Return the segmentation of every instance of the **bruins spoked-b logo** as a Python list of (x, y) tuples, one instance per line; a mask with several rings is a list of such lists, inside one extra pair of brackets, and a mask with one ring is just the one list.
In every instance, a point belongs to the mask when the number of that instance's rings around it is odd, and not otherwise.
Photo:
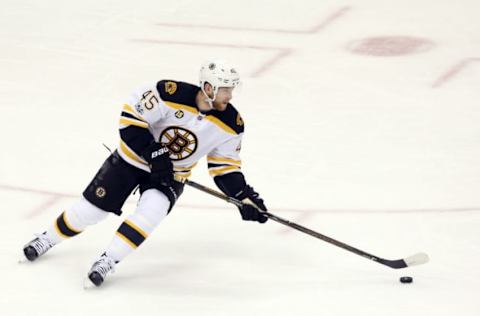
[(106, 189), (103, 187), (100, 186), (96, 188), (95, 193), (98, 198), (104, 198), (106, 195)]
[(186, 129), (179, 127), (169, 127), (162, 132), (160, 136), (160, 143), (164, 144), (168, 148), (170, 152), (170, 159), (175, 160), (181, 160), (186, 158), (193, 154), (197, 148), (198, 145), (197, 138), (192, 132)]
[(184, 114), (185, 113), (181, 110), (179, 110), (175, 112), (175, 117), (179, 119), (183, 118)]

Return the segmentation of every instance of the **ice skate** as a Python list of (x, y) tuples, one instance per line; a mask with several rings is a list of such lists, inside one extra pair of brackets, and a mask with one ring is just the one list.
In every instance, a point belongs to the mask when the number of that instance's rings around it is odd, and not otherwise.
[(113, 274), (116, 263), (113, 259), (103, 254), (93, 265), (90, 270), (88, 274), (88, 278), (96, 287), (100, 286), (104, 281), (107, 275), (111, 271)]
[[(24, 246), (23, 251), (25, 258), (29, 261), (33, 261), (44, 254), (50, 249), (54, 246), (54, 243), (47, 237), (45, 233), (41, 234), (36, 234), (36, 238), (32, 240)], [(24, 262), (21, 259), (20, 262)]]

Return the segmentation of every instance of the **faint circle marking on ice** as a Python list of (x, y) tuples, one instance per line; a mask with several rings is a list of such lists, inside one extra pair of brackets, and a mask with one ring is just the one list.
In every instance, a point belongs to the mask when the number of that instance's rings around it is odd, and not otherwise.
[(371, 37), (353, 41), (348, 44), (347, 48), (350, 52), (361, 55), (382, 56), (397, 56), (418, 53), (428, 51), (434, 47), (434, 43), (428, 39), (406, 36), (379, 36), (377, 37)]

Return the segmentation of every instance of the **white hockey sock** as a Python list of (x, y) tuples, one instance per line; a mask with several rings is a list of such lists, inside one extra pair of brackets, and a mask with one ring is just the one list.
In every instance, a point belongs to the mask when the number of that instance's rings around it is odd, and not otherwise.
[(66, 239), (77, 235), (83, 231), (87, 226), (95, 224), (104, 219), (108, 216), (108, 212), (102, 210), (92, 204), (83, 197), (78, 201), (69, 209), (63, 212), (59, 216), (46, 232), (46, 236), (51, 240), (53, 244), (57, 244)]
[(151, 189), (144, 192), (140, 198), (134, 213), (129, 216), (119, 227), (113, 239), (105, 251), (106, 255), (118, 262), (122, 260), (129, 254), (135, 250), (153, 231), (168, 213), (170, 203), (167, 197), (161, 192), (155, 189)]

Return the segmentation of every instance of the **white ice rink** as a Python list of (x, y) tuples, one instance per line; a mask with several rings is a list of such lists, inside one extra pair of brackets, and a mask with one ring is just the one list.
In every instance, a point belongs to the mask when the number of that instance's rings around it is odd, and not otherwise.
[[(212, 0), (70, 1), (2, 0), (0, 12), (0, 72), (1, 146), (0, 183), (1, 220), (0, 253), (0, 316), (153, 315), (326, 315), (392, 315), (479, 316), (480, 310), (480, 2), (476, 0), (430, 0), (216, 1)], [(188, 187), (177, 206), (153, 234), (134, 254), (124, 260), (101, 288), (85, 291), (81, 284), (91, 264), (109, 242), (123, 218), (112, 216), (74, 239), (66, 241), (33, 264), (17, 264), (23, 244), (50, 225), (57, 215), (75, 201), (108, 154), (101, 143), (115, 147), (118, 141), (117, 122), (123, 101), (136, 86), (168, 78), (196, 83), (199, 63), (214, 55), (237, 63), (244, 84), (232, 102), (241, 112), (246, 124), (242, 153), (242, 168), (249, 182), (260, 192), (272, 212), (381, 257), (396, 259), (424, 250), (431, 256), (428, 264), (404, 270), (393, 270), (273, 222), (264, 225), (241, 221), (237, 209)], [(213, 187), (204, 159), (194, 171), (191, 179)], [(124, 215), (133, 211), (137, 196), (131, 197), (124, 208)], [(399, 284), (399, 276), (413, 276), (413, 284)]]

